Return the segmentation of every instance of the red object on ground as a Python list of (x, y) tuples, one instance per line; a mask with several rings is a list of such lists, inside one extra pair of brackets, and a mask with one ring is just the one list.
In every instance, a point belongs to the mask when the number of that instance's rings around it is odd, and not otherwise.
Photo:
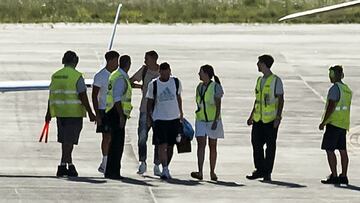
[(40, 136), (39, 142), (42, 142), (42, 140), (45, 134), (45, 143), (47, 143), (48, 139), (49, 122), (45, 122), (42, 132)]

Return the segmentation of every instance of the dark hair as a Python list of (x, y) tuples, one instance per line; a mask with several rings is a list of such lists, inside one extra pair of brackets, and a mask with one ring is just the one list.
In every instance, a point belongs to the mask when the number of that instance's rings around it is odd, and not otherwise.
[(221, 84), (221, 83), (218, 77), (215, 75), (213, 67), (210, 65), (206, 64), (206, 65), (201, 66), (201, 68), (203, 71), (204, 72), (208, 75), (210, 79), (214, 78), (215, 82), (219, 84)]
[(170, 65), (166, 62), (162, 63), (160, 65), (160, 70), (165, 70), (170, 69)]
[(270, 69), (274, 62), (274, 58), (270, 55), (265, 55), (267, 54), (263, 55), (262, 55), (258, 57), (258, 59), (259, 61), (264, 63), (267, 67), (268, 68)]
[(122, 67), (122, 69), (129, 65), (131, 63), (131, 59), (129, 55), (122, 55), (119, 60), (119, 65), (121, 69)]
[(334, 71), (335, 76), (341, 78), (343, 77), (343, 67), (340, 65), (336, 65), (332, 66), (328, 69)]
[(147, 55), (151, 57), (156, 60), (158, 59), (158, 55), (156, 51), (152, 50), (153, 51), (149, 51), (144, 54)]
[(108, 51), (105, 55), (105, 58), (107, 62), (108, 62), (113, 59), (116, 58), (118, 58), (120, 56), (118, 52), (111, 50), (112, 51)]
[(79, 59), (75, 52), (68, 50), (70, 51), (65, 52), (65, 53), (62, 59), (62, 64), (67, 65), (73, 64), (77, 64)]

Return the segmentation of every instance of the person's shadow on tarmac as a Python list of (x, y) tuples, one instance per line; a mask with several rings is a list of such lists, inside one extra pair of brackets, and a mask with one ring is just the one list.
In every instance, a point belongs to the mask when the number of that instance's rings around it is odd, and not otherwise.
[(208, 183), (220, 186), (233, 187), (241, 187), (245, 186), (244, 184), (240, 184), (235, 182), (231, 182), (221, 181), (217, 180), (219, 181), (205, 181)]
[(30, 178), (38, 178), (43, 179), (41, 178), (48, 179), (59, 179), (71, 181), (76, 182), (81, 182), (95, 184), (102, 184), (108, 182), (105, 180), (102, 179), (104, 178), (94, 177), (62, 177), (50, 176), (32, 175), (0, 175), (0, 179), (1, 177), (8, 178), (17, 178), (21, 179)]
[(261, 180), (259, 181), (263, 183), (270, 184), (280, 186), (282, 186), (290, 188), (303, 188), (308, 186), (304, 185), (303, 185), (295, 183), (280, 181), (273, 180), (271, 181), (265, 181)]
[(349, 190), (360, 191), (360, 187), (358, 186), (352, 185), (348, 184), (350, 185), (335, 185), (336, 188), (347, 189)]

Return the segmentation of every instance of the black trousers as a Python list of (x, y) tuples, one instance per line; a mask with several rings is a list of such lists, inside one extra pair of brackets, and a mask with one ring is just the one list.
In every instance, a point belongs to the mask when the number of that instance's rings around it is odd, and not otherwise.
[(121, 160), (124, 148), (125, 132), (125, 126), (124, 128), (120, 128), (120, 121), (119, 116), (115, 108), (112, 108), (108, 113), (109, 122), (111, 130), (111, 140), (108, 153), (108, 156), (106, 168), (105, 177), (116, 177), (120, 176)]
[[(273, 128), (273, 122), (267, 123), (266, 124), (261, 121), (255, 123), (254, 121), (252, 129), (251, 140), (253, 148), (253, 154), (254, 164), (257, 171), (263, 174), (268, 175), (272, 173), (275, 157), (276, 147), (276, 143), (278, 128)], [(264, 145), (266, 144), (265, 157), (264, 154)]]

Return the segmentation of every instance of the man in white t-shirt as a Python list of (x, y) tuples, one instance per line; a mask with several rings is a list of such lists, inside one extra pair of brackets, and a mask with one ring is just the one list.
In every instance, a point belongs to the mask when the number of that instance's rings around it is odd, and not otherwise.
[(180, 122), (183, 118), (181, 91), (182, 90), (180, 81), (176, 78), (171, 76), (171, 71), (169, 63), (162, 63), (160, 66), (160, 77), (152, 81), (148, 86), (148, 90), (146, 96), (148, 100), (147, 105), (147, 116), (148, 126), (152, 125), (154, 133), (154, 141), (159, 147), (159, 152), (158, 150), (159, 157), (163, 170), (161, 176), (162, 179), (169, 179), (171, 178), (168, 167), (173, 154), (173, 147), (176, 142), (176, 138), (179, 132), (179, 128), (181, 127)]
[(93, 83), (92, 96), (93, 107), (95, 111), (97, 120), (97, 126), (96, 133), (102, 133), (102, 138), (101, 149), (103, 157), (100, 165), (98, 169), (99, 172), (104, 173), (106, 169), (106, 165), (108, 152), (109, 144), (111, 140), (110, 128), (108, 123), (108, 119), (105, 114), (106, 102), (106, 98), (108, 87), (108, 83), (111, 72), (112, 72), (118, 68), (119, 53), (115, 51), (108, 51), (105, 55), (106, 62), (107, 62), (106, 66), (95, 74)]
[[(149, 83), (155, 78), (159, 77), (159, 65), (157, 62), (158, 58), (158, 54), (153, 50), (145, 53), (145, 58), (144, 65), (129, 79), (133, 84), (133, 88), (141, 88), (142, 92), (142, 97), (141, 101), (139, 118), (138, 125), (138, 150), (139, 162), (140, 162), (137, 174), (144, 174), (147, 169), (147, 165), (146, 161), (147, 157), (147, 147), (148, 133), (150, 129), (147, 125), (147, 102), (146, 95)], [(159, 168), (160, 163), (158, 157), (158, 148), (155, 144), (154, 151), (154, 170), (153, 168), (154, 175), (159, 176), (162, 174)], [(135, 82), (139, 82), (142, 81), (142, 85), (133, 83)]]

